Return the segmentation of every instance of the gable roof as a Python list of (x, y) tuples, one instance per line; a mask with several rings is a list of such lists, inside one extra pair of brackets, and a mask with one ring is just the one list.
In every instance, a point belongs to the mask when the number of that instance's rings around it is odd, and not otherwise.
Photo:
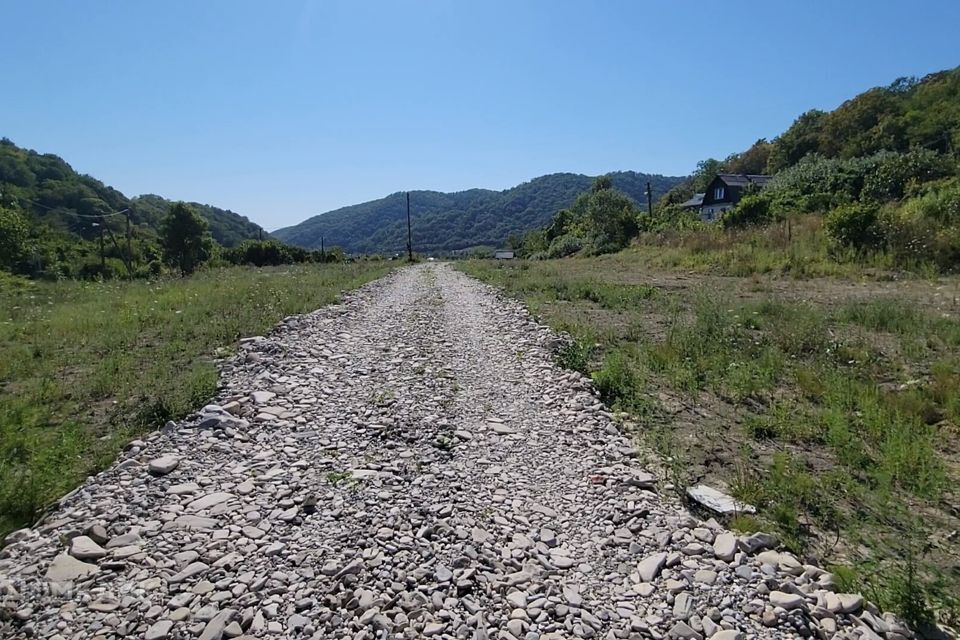
[(684, 202), (680, 203), (679, 207), (697, 207), (702, 205), (706, 193), (697, 193), (692, 197)]
[(717, 178), (721, 180), (728, 186), (744, 187), (753, 184), (761, 187), (766, 185), (772, 178), (773, 176), (756, 174), (718, 174)]

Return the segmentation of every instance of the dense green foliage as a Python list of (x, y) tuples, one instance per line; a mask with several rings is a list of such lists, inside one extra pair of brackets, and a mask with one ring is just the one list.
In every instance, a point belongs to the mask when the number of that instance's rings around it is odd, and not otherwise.
[[(440, 193), (432, 191), (414, 191), (410, 193), (412, 226), (415, 249), (422, 252), (448, 252), (480, 246), (503, 246), (509, 236), (547, 225), (559, 209), (571, 206), (579, 194), (590, 189), (593, 178), (579, 174), (562, 173), (543, 176), (502, 192), (478, 189), (454, 193)], [(397, 193), (382, 199), (347, 207), (311, 218), (295, 226), (277, 230), (272, 235), (289, 243), (314, 249), (319, 248), (323, 237), (327, 245), (336, 244), (351, 253), (386, 253), (403, 252), (406, 248), (406, 204), (404, 193)], [(645, 203), (646, 182), (650, 182), (654, 196), (658, 197), (680, 182), (681, 178), (626, 172), (610, 173), (614, 187), (639, 203)]]
[(326, 251), (311, 251), (275, 240), (271, 239), (263, 241), (246, 241), (223, 252), (222, 258), (229, 263), (239, 265), (266, 266), (312, 262), (322, 263), (327, 262), (342, 262), (346, 260), (346, 256), (340, 248), (336, 247)]
[(0, 207), (0, 269), (11, 270), (26, 257), (28, 249), (28, 227), (22, 215), (13, 210)]
[(817, 153), (829, 158), (851, 158), (870, 155), (882, 150), (899, 151), (921, 148), (947, 154), (954, 153), (960, 145), (960, 68), (931, 74), (920, 80), (913, 78), (900, 78), (890, 85), (869, 90), (844, 103), (832, 112), (811, 111), (804, 114), (783, 134), (773, 141), (766, 170), (772, 173), (793, 165), (810, 153)]
[(638, 231), (640, 214), (632, 199), (612, 187), (612, 179), (608, 176), (599, 176), (590, 190), (579, 195), (569, 209), (561, 209), (545, 229), (530, 231), (521, 238), (513, 237), (509, 239), (510, 246), (522, 256), (534, 258), (559, 258), (581, 251), (594, 255), (618, 251), (626, 247)]
[[(675, 187), (662, 199), (662, 211), (666, 216), (680, 213), (671, 207), (704, 190), (708, 182), (718, 173), (779, 174), (804, 163), (812, 155), (824, 160), (837, 160), (834, 164), (819, 162), (816, 168), (833, 184), (817, 188), (819, 192), (850, 194), (852, 189), (858, 193), (866, 187), (869, 196), (876, 199), (903, 197), (901, 189), (909, 183), (901, 173), (910, 169), (889, 163), (880, 168), (883, 152), (896, 153), (908, 163), (924, 157), (917, 154), (918, 150), (931, 152), (931, 157), (954, 158), (960, 146), (960, 68), (929, 74), (922, 79), (900, 78), (888, 86), (871, 89), (847, 101), (832, 112), (812, 110), (800, 115), (789, 129), (771, 141), (761, 139), (744, 152), (732, 154), (723, 160), (710, 159), (700, 162), (691, 179)], [(874, 185), (844, 182), (848, 170), (863, 176), (872, 176)]]
[(773, 223), (804, 214), (822, 214), (834, 257), (861, 260), (877, 253), (885, 254), (891, 267), (907, 268), (929, 265), (943, 272), (960, 268), (960, 220), (955, 213), (960, 184), (957, 177), (957, 162), (953, 157), (926, 149), (914, 149), (906, 152), (882, 151), (869, 156), (849, 158), (825, 158), (819, 155), (810, 155), (777, 174), (762, 192), (747, 196), (722, 218), (722, 227), (728, 229)]
[[(337, 246), (322, 253), (287, 245), (266, 235), (260, 227), (232, 211), (197, 203), (172, 202), (154, 194), (129, 198), (89, 176), (79, 175), (59, 157), (20, 148), (5, 138), (0, 143), (0, 269), (22, 275), (52, 279), (72, 278), (105, 279), (120, 277), (157, 277), (167, 264), (184, 276), (203, 265), (216, 266), (226, 264), (268, 266), (313, 262), (343, 262), (347, 257)], [(125, 212), (129, 213), (131, 225), (128, 237)], [(102, 258), (99, 233), (104, 237)]]
[[(6, 138), (0, 140), (0, 208), (16, 213), (23, 225), (18, 224), (16, 252), (12, 246), (1, 247), (0, 268), (31, 276), (62, 277), (112, 276), (127, 273), (123, 261), (127, 256), (127, 216), (119, 212), (127, 212), (131, 223), (129, 246), (132, 251), (132, 265), (141, 271), (160, 257), (158, 234), (161, 221), (174, 203), (153, 194), (131, 198), (87, 175), (79, 174), (59, 156), (22, 149)], [(188, 203), (208, 224), (213, 238), (219, 244), (230, 247), (248, 239), (259, 239), (263, 233), (258, 226), (234, 212), (196, 203)], [(105, 237), (106, 268), (101, 266), (98, 240), (102, 230)], [(10, 223), (10, 214), (3, 213), (0, 226)]]
[[(201, 216), (207, 222), (212, 238), (219, 244), (225, 247), (233, 247), (247, 240), (267, 238), (268, 234), (257, 225), (239, 214), (209, 205), (192, 202), (187, 204)], [(133, 208), (146, 223), (155, 229), (174, 202), (156, 195), (148, 194), (135, 197), (131, 200)]]
[[(753, 227), (784, 223), (788, 230), (795, 221), (811, 229), (807, 214), (821, 216), (825, 234), (807, 234), (806, 239), (819, 237), (831, 260), (901, 269), (951, 271), (960, 268), (960, 218), (956, 214), (960, 192), (960, 68), (928, 75), (921, 80), (901, 79), (886, 87), (872, 89), (851, 99), (832, 112), (811, 111), (801, 115), (787, 131), (771, 141), (760, 140), (744, 153), (733, 154), (724, 160), (710, 159), (700, 162), (691, 178), (668, 192), (658, 204), (655, 219), (638, 242), (663, 249), (665, 244), (692, 244), (722, 248), (715, 258), (737, 254), (729, 249), (730, 237), (722, 241), (718, 236)], [(707, 225), (693, 221), (691, 212), (678, 206), (695, 192), (702, 192), (717, 173), (769, 173), (775, 176), (761, 192), (746, 195), (736, 207), (726, 212), (720, 225)], [(807, 258), (820, 259), (819, 252), (803, 248)], [(788, 243), (792, 255), (797, 243)]]
[(213, 241), (209, 233), (209, 225), (193, 209), (183, 203), (176, 203), (161, 222), (160, 237), (164, 260), (171, 266), (178, 268), (181, 275), (191, 274), (201, 265), (213, 256)]

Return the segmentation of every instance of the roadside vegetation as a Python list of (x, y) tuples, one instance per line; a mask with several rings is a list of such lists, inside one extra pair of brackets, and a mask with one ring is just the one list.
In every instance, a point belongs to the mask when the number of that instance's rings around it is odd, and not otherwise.
[[(611, 255), (555, 261), (465, 262), (461, 268), (525, 301), (536, 315), (573, 338), (557, 356), (564, 365), (589, 373), (608, 404), (623, 412), (647, 450), (655, 451), (667, 477), (682, 494), (684, 488), (702, 480), (759, 507), (757, 518), (740, 517), (732, 525), (743, 530), (774, 530), (789, 548), (835, 569), (845, 587), (861, 589), (876, 602), (918, 623), (939, 620), (956, 624), (960, 615), (960, 544), (957, 488), (960, 474), (960, 280), (808, 279), (773, 278), (744, 267), (744, 277), (721, 277), (652, 267), (651, 253), (642, 246)], [(673, 267), (703, 258), (688, 247), (678, 246), (659, 259)]]
[(90, 475), (108, 466), (125, 443), (203, 405), (215, 392), (219, 380), (214, 359), (229, 355), (239, 338), (263, 333), (284, 317), (336, 302), (342, 291), (384, 275), (390, 268), (386, 262), (370, 261), (347, 264), (303, 265), (257, 269), (241, 267), (202, 270), (189, 277), (131, 281), (32, 281), (0, 273), (0, 538), (13, 529), (29, 524), (44, 508)]
[[(612, 191), (602, 177), (568, 209), (558, 211), (550, 224), (509, 242), (520, 258), (545, 259), (616, 252), (631, 244), (644, 249), (653, 264), (738, 276), (756, 273), (781, 273), (801, 277), (883, 271), (885, 276), (901, 272), (923, 275), (957, 272), (960, 258), (960, 68), (930, 74), (922, 79), (900, 78), (888, 86), (874, 88), (850, 99), (832, 112), (812, 111), (800, 115), (790, 128), (772, 140), (760, 139), (745, 151), (720, 159), (701, 160), (690, 177), (658, 199), (651, 215), (625, 195)], [(721, 173), (772, 175), (762, 190), (752, 184), (734, 207), (726, 211), (718, 222), (704, 223), (696, 210), (683, 206), (695, 193), (703, 193), (714, 178)]]

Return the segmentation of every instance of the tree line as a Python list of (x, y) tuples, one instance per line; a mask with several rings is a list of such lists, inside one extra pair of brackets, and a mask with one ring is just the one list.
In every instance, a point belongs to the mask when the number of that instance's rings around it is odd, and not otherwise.
[(153, 277), (168, 270), (185, 275), (204, 265), (241, 264), (263, 266), (304, 262), (345, 261), (345, 253), (337, 248), (321, 252), (291, 246), (267, 235), (259, 226), (232, 211), (197, 203), (176, 203), (152, 194), (130, 198), (90, 176), (79, 174), (59, 156), (23, 149), (4, 137), (0, 142), (0, 270), (31, 277), (52, 279), (75, 278)]
[[(502, 247), (510, 238), (547, 225), (559, 209), (571, 207), (580, 193), (590, 189), (594, 178), (582, 174), (558, 173), (539, 177), (504, 191), (476, 189), (453, 193), (414, 191), (410, 193), (413, 235), (416, 249), (423, 252), (450, 253), (481, 246)], [(273, 235), (282, 240), (305, 247), (318, 248), (322, 239), (342, 246), (351, 253), (404, 252), (406, 245), (406, 209), (404, 193), (396, 193), (381, 199), (347, 207), (311, 218), (295, 226), (275, 231)], [(684, 178), (624, 171), (608, 174), (617, 189), (637, 202), (645, 202), (645, 191), (649, 182), (655, 197), (660, 197)]]
[(326, 251), (313, 251), (289, 245), (275, 239), (245, 240), (232, 247), (224, 247), (212, 237), (209, 222), (187, 203), (179, 202), (171, 204), (159, 223), (157, 234), (148, 239), (138, 238), (139, 246), (135, 256), (127, 249), (134, 244), (74, 240), (69, 245), (83, 256), (74, 264), (64, 258), (58, 262), (56, 271), (44, 271), (42, 262), (38, 262), (35, 241), (27, 217), (14, 208), (0, 206), (0, 270), (29, 277), (99, 279), (126, 277), (155, 277), (169, 271), (186, 276), (205, 266), (241, 265), (264, 266), (313, 262), (344, 262), (348, 256), (337, 246)]

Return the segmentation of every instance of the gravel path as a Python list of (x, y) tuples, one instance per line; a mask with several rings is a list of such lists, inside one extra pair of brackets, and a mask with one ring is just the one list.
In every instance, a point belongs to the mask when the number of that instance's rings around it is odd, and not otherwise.
[(420, 638), (558, 639), (563, 638), (904, 638), (907, 631), (855, 595), (834, 594), (830, 575), (776, 550), (769, 536), (736, 537), (714, 522), (697, 520), (657, 489), (656, 479), (641, 468), (630, 440), (620, 432), (584, 377), (553, 365), (551, 352), (558, 339), (519, 305), (446, 265), (426, 264), (402, 270), (346, 296), (345, 303), (286, 320), (267, 336), (243, 340), (238, 356), (223, 366), (223, 386), (215, 405), (130, 445), (115, 465), (65, 498), (37, 527), (13, 533), (0, 555), (0, 637), (87, 638)]

